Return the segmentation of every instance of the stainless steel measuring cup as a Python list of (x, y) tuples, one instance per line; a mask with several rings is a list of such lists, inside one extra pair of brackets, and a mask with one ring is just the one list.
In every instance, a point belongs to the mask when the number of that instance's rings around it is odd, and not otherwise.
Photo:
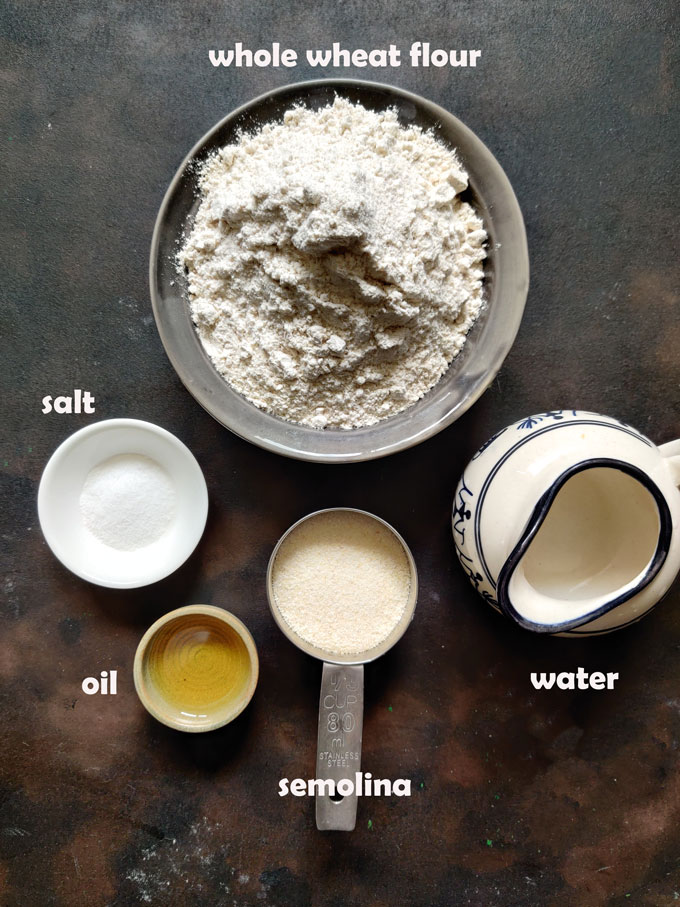
[[(279, 540), (271, 555), (267, 571), (267, 598), (272, 615), (280, 629), (299, 649), (323, 662), (317, 741), (316, 779), (335, 781), (336, 792), (339, 781), (348, 780), (355, 786), (356, 773), (360, 772), (363, 717), (364, 664), (373, 661), (385, 653), (400, 639), (412, 619), (417, 599), (417, 569), (412, 555), (402, 536), (388, 523), (371, 513), (353, 508), (330, 508), (309, 514), (291, 526)], [(410, 577), (409, 595), (403, 614), (388, 636), (382, 643), (367, 651), (345, 655), (330, 652), (312, 645), (300, 637), (287, 623), (279, 611), (273, 591), (273, 572), (277, 555), (282, 544), (302, 523), (321, 514), (342, 511), (358, 513), (375, 520), (388, 529), (401, 544), (409, 565)], [(333, 798), (325, 792), (316, 791), (316, 825), (319, 830), (354, 830), (356, 822), (357, 802), (356, 785), (353, 792), (344, 796), (337, 793)]]

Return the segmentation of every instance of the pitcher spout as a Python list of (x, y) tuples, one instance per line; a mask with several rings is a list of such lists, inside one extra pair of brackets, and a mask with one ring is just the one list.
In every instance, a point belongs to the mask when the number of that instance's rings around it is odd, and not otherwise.
[(498, 575), (497, 596), (499, 608), (520, 625), (535, 632), (554, 634), (588, 624), (636, 596), (652, 582), (664, 564), (670, 548), (672, 529), (671, 513), (663, 493), (647, 474), (632, 464), (614, 459), (598, 458), (579, 463), (564, 471), (542, 495)]

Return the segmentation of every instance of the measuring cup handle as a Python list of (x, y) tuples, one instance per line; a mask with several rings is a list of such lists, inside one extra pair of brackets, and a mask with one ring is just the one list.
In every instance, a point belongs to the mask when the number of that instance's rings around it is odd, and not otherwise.
[(666, 460), (676, 485), (680, 487), (680, 439), (672, 441), (659, 446), (659, 451)]
[[(319, 711), (316, 778), (320, 781), (334, 781), (336, 793), (335, 800), (329, 796), (328, 785), (322, 785), (323, 793), (317, 786), (316, 799), (316, 825), (319, 830), (351, 831), (355, 828), (357, 807), (356, 776), (360, 771), (363, 721), (363, 706), (364, 670), (363, 665), (353, 665), (347, 666), (323, 663)], [(351, 782), (353, 793), (343, 795), (337, 792), (338, 783), (344, 780)]]

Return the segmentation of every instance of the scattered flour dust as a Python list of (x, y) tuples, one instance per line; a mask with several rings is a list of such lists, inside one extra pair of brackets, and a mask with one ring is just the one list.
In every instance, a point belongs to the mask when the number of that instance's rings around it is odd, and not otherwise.
[(136, 865), (126, 873), (127, 890), (125, 894), (132, 894), (135, 899), (129, 903), (153, 904), (226, 903), (225, 896), (231, 892), (234, 870), (230, 868), (228, 860), (228, 846), (223, 843), (224, 834), (221, 830), (221, 823), (211, 823), (204, 817), (188, 826), (181, 839), (165, 837), (139, 850)]
[(177, 838), (166, 834), (144, 846), (135, 848), (132, 866), (127, 869), (117, 903), (151, 905), (155, 907), (170, 905), (239, 905), (253, 902), (253, 896), (260, 901), (267, 898), (267, 885), (237, 866), (243, 857), (242, 850), (238, 852), (225, 840), (229, 837), (221, 822), (212, 822), (204, 816), (177, 830)]
[(272, 571), (272, 585), (275, 602), (282, 617), (296, 633), (310, 644), (335, 654), (357, 654), (370, 650), (386, 639), (402, 617), (409, 597), (411, 579), (409, 563), (404, 548), (392, 531), (370, 516), (350, 511), (332, 511), (318, 514), (301, 523), (283, 542), (277, 554)]
[(298, 106), (287, 111), (280, 123), (272, 123), (213, 154), (201, 168), (199, 179), (201, 201), (193, 226), (178, 254), (178, 266), (187, 272), (192, 314), (201, 342), (221, 375), (253, 404), (285, 420), (320, 428), (352, 428), (369, 425), (406, 409), (437, 383), (463, 345), (481, 306), (486, 232), (474, 209), (457, 196), (468, 187), (468, 178), (452, 150), (423, 129), (399, 125), (396, 109), (378, 113), (338, 97), (333, 104), (316, 111)]

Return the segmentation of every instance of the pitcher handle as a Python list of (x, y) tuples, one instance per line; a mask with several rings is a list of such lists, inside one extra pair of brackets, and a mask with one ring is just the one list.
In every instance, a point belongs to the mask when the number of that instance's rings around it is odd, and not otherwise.
[(680, 439), (674, 441), (668, 442), (659, 446), (659, 451), (666, 460), (675, 484), (680, 488)]
[[(363, 719), (364, 664), (346, 666), (324, 662), (322, 676), (319, 712), (316, 777), (320, 780), (333, 780), (336, 786), (340, 780), (349, 780), (354, 786), (356, 777), (360, 771)], [(319, 830), (351, 831), (356, 827), (357, 795), (355, 787), (352, 793), (332, 798), (325, 792), (316, 791), (316, 825)]]

